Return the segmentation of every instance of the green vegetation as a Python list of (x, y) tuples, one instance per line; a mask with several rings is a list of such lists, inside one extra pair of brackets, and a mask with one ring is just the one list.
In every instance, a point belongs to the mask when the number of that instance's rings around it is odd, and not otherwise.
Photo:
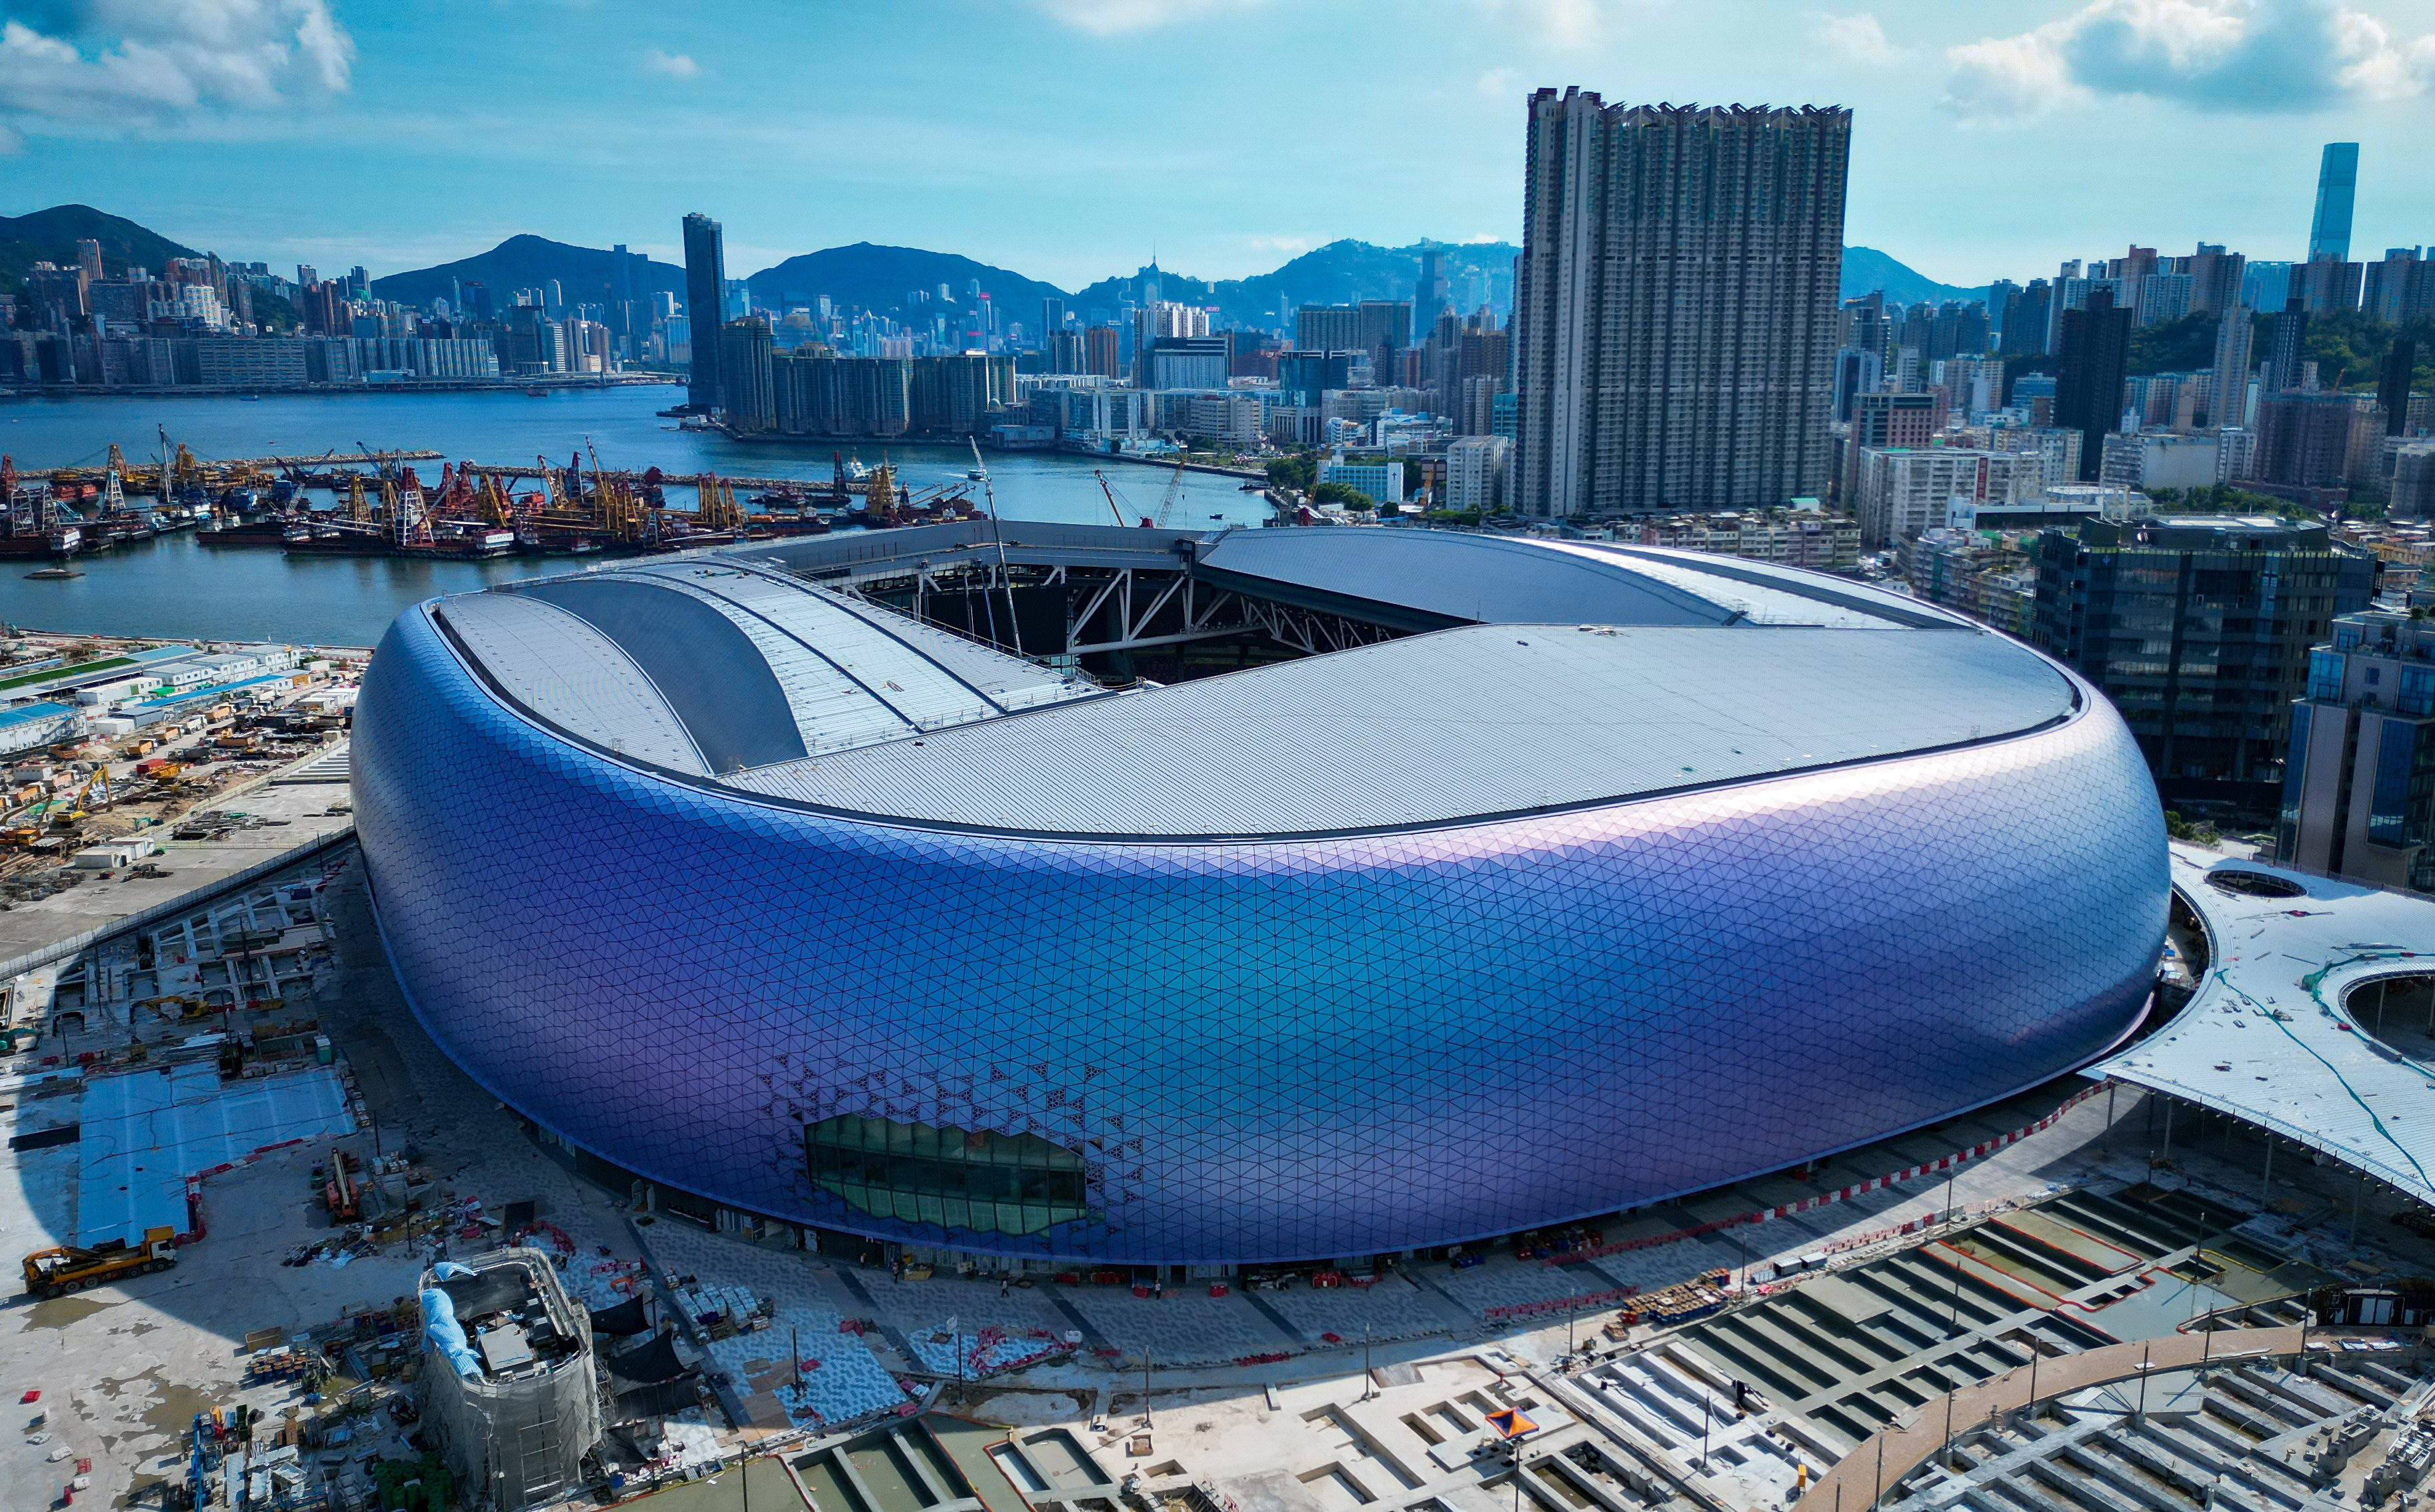
[(1307, 490), (1312, 487), (1316, 477), (1317, 456), (1315, 453), (1302, 452), (1294, 455), (1266, 461), (1265, 470), (1272, 486)]
[(280, 332), (294, 332), (302, 327), (301, 315), (290, 301), (266, 288), (257, 286), (251, 290), (250, 297), (254, 319), (266, 329)]
[(0, 693), (40, 681), (70, 675), (97, 672), (136, 664), (132, 658), (117, 657), (75, 665), (46, 668), (0, 680)]
[(31, 264), (40, 260), (69, 267), (77, 264), (76, 241), (93, 238), (100, 243), (105, 272), (112, 277), (122, 277), (128, 265), (142, 266), (157, 276), (171, 258), (201, 255), (136, 223), (78, 204), (65, 204), (14, 217), (0, 216), (0, 292), (19, 289)]
[(1362, 509), (1374, 508), (1377, 503), (1370, 496), (1347, 484), (1333, 481), (1317, 484), (1310, 491), (1314, 501), (1322, 504), (1337, 504), (1348, 509)]
[(2193, 824), (2176, 811), (2167, 810), (2164, 816), (2168, 837), (2211, 847), (2219, 843), (2221, 838), (2220, 833), (2213, 824), (2203, 822)]
[[(2411, 388), (2418, 393), (2435, 392), (2435, 320), (2420, 319), (2397, 327), (2374, 318), (2362, 311), (2311, 318), (2304, 346), (2304, 359), (2317, 362), (2323, 389), (2374, 392), (2380, 379), (2383, 364), (2396, 337), (2410, 336), (2418, 347)], [(2212, 370), (2219, 322), (2213, 316), (2194, 314), (2173, 321), (2133, 331), (2126, 369), (2130, 375)], [(2050, 373), (2058, 370), (2057, 355), (2016, 355), (2005, 358), (2007, 398), (2014, 379), (2029, 373)], [(2271, 314), (2254, 314), (2253, 362), (2264, 362), (2271, 349)]]
[[(2435, 319), (2419, 319), (2395, 327), (2357, 311), (2311, 318), (2304, 348), (2305, 359), (2318, 362), (2322, 387), (2331, 390), (2375, 391), (2395, 338), (2408, 335), (2418, 343), (2411, 388), (2418, 392), (2435, 392)], [(2261, 318), (2256, 350), (2261, 361), (2269, 349), (2268, 332)]]
[(2178, 319), (2133, 331), (2127, 370), (2133, 375), (2165, 372), (2192, 372), (2212, 369), (2219, 322), (2215, 316), (2196, 312)]
[(1471, 510), (1431, 509), (1424, 512), (1420, 517), (1425, 524), (1442, 525), (1477, 526), (1484, 518), (1480, 511)]

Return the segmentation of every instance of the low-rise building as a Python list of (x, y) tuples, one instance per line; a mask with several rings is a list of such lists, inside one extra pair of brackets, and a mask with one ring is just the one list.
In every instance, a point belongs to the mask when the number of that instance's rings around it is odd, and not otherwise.
[(1790, 507), (1757, 510), (1646, 517), (1617, 535), (1643, 544), (1698, 551), (1827, 571), (1846, 571), (1857, 567), (1862, 545), (1861, 524), (1852, 515), (1811, 508)]
[(0, 709), (0, 754), (10, 754), (34, 749), (78, 737), (84, 730), (84, 712), (75, 703), (43, 701)]
[(1338, 452), (1320, 462), (1316, 482), (1338, 483), (1355, 489), (1377, 504), (1401, 504), (1405, 498), (1403, 459)]
[(2128, 489), (2181, 490), (2210, 488), (2219, 480), (2221, 445), (2219, 437), (2157, 431), (2145, 431), (2132, 434), (2115, 433), (2104, 437), (2099, 481)]

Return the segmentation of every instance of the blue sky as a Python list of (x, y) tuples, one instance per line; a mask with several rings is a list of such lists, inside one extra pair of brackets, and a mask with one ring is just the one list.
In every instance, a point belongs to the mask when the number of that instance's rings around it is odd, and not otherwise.
[(1813, 6), (1761, 0), (732, 0), (687, 6), (592, 0), (0, 0), (0, 213), (81, 199), (225, 255), (391, 271), (468, 254), (524, 231), (592, 246), (621, 241), (674, 260), (680, 215), (699, 208), (726, 223), (731, 272), (751, 272), (795, 251), (865, 239), (960, 252), (1070, 286), (1146, 261), (1210, 278), (1256, 273), (1324, 241), (1511, 238), (1517, 233), (1522, 102), (1532, 86), (1580, 84), (1616, 99), (1847, 104), (1857, 112), (1847, 236), (1956, 284), (2051, 272), (2057, 258), (2220, 240), (2259, 258), (2301, 252), (2321, 143), (2363, 143), (2356, 257), (2435, 235), (2435, 0), (1893, 0)]

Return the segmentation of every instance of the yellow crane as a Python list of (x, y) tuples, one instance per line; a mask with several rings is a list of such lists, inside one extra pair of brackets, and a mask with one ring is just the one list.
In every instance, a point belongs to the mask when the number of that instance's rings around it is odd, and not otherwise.
[(1179, 457), (1157, 509), (1154, 523), (1157, 528), (1167, 528), (1171, 514), (1179, 498), (1185, 472), (1184, 459)]

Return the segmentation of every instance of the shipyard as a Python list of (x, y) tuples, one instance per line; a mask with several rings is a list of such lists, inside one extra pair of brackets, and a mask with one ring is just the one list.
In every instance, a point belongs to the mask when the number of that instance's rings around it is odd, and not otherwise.
[(47, 558), (66, 572), (74, 560), (185, 528), (206, 546), (271, 548), (293, 554), (474, 559), (520, 555), (632, 554), (789, 536), (973, 518), (980, 470), (977, 451), (972, 475), (918, 489), (899, 482), (887, 461), (872, 469), (838, 452), (827, 481), (786, 477), (669, 477), (655, 466), (638, 471), (604, 468), (596, 454), (573, 455), (562, 467), (541, 457), (521, 468), (440, 460), (437, 485), (426, 490), (414, 465), (438, 460), (440, 454), (371, 452), (203, 462), (182, 445), (162, 460), (134, 466), (114, 443), (99, 469), (60, 468), (20, 473), (11, 457), (0, 456), (0, 494), (7, 502), (0, 557)]

